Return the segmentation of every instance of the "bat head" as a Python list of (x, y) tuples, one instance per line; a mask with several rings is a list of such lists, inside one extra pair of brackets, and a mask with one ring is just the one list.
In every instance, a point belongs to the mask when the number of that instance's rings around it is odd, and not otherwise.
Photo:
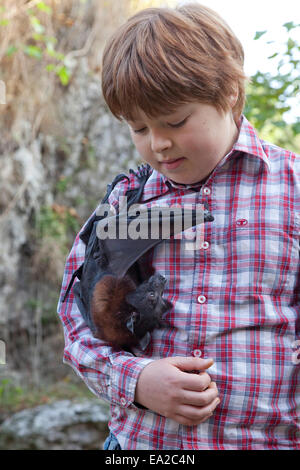
[(141, 338), (148, 332), (160, 327), (163, 325), (162, 318), (163, 314), (167, 312), (172, 307), (171, 303), (163, 298), (162, 295), (167, 281), (161, 274), (155, 274), (136, 288), (136, 290), (126, 295), (126, 302), (134, 308), (134, 312), (130, 316), (127, 322), (127, 327), (136, 337)]

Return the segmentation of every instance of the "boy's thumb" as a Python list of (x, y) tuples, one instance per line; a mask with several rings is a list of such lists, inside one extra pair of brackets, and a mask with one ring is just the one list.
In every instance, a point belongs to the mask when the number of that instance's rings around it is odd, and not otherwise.
[(204, 370), (212, 366), (214, 362), (213, 358), (208, 358), (204, 359), (196, 357), (177, 357), (171, 358), (175, 361), (172, 361), (174, 365), (178, 367), (180, 370), (185, 371), (194, 371), (192, 370), (199, 371)]

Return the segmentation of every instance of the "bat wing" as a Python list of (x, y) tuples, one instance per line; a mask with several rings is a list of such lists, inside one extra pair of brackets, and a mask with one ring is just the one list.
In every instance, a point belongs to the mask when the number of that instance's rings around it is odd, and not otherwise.
[(129, 211), (100, 220), (97, 224), (96, 232), (102, 246), (102, 250), (106, 255), (109, 268), (109, 271), (118, 276), (123, 277), (135, 262), (143, 255), (158, 244), (165, 240), (170, 239), (184, 231), (194, 226), (207, 221), (212, 221), (213, 217), (202, 209), (188, 209), (163, 207), (145, 208), (139, 207), (134, 213)]
[(141, 206), (134, 211), (132, 205), (128, 211), (121, 212), (114, 216), (99, 218), (95, 216), (83, 233), (83, 241), (88, 240), (84, 263), (73, 274), (62, 301), (64, 302), (67, 297), (76, 276), (81, 281), (74, 285), (73, 290), (77, 304), (84, 318), (92, 329), (92, 323), (90, 319), (90, 303), (94, 287), (104, 274), (112, 274), (120, 278), (127, 274), (137, 283), (142, 282), (150, 277), (153, 273), (142, 262), (141, 257), (151, 249), (164, 240), (171, 239), (185, 230), (202, 223), (215, 220), (208, 209), (203, 210), (202, 206), (198, 209), (189, 209), (162, 207), (145, 208)]

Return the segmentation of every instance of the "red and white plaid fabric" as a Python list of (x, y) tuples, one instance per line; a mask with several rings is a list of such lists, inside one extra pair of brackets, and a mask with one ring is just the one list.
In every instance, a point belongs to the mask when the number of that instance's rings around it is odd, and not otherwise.
[[(300, 157), (292, 153), (260, 140), (246, 118), (242, 116), (239, 137), (231, 152), (225, 156), (202, 186), (194, 187), (173, 184), (170, 190), (165, 178), (154, 170), (146, 184), (142, 202), (150, 206), (154, 204), (167, 206), (174, 205), (194, 207), (207, 203), (214, 218), (213, 222), (198, 226), (188, 239), (164, 241), (149, 254), (148, 260), (168, 281), (164, 296), (175, 306), (166, 316), (168, 327), (153, 331), (152, 340), (145, 351), (113, 352), (109, 345), (93, 337), (80, 314), (71, 291), (65, 303), (59, 302), (58, 312), (64, 327), (65, 341), (64, 362), (70, 364), (92, 392), (111, 403), (111, 419), (109, 426), (123, 449), (226, 449), (300, 449), (300, 300), (299, 249), (300, 217)], [(190, 356), (213, 357), (215, 362), (208, 372), (217, 385), (221, 401), (214, 414), (208, 421), (194, 427), (184, 426), (147, 410), (139, 409), (133, 404), (136, 382), (142, 369), (152, 360), (169, 356)], [(77, 235), (66, 264), (61, 294), (61, 298), (75, 269), (83, 262), (85, 246)], [(136, 178), (130, 174), (130, 182), (124, 180), (116, 186), (110, 197), (110, 203), (115, 206), (128, 188), (137, 186)], [(201, 232), (202, 242), (197, 249), (187, 249), (193, 242), (190, 238)]]

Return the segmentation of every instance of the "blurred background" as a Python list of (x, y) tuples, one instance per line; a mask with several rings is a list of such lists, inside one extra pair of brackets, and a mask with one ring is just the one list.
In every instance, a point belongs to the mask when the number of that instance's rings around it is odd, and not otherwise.
[[(134, 12), (149, 6), (176, 5), (177, 1), (135, 0), (0, 0), (0, 329), (0, 448), (57, 449), (98, 449), (107, 432), (108, 409), (106, 404), (95, 398), (69, 367), (62, 364), (64, 342), (61, 324), (56, 313), (65, 260), (77, 232), (105, 194), (106, 186), (115, 175), (137, 165), (139, 158), (130, 140), (127, 127), (111, 116), (102, 98), (100, 78), (102, 50), (109, 35)], [(253, 0), (249, 5), (236, 1), (201, 1), (219, 12), (231, 26), (244, 45), (246, 56), (245, 70), (249, 78), (245, 114), (257, 129), (261, 137), (300, 154), (300, 125), (299, 100), (300, 78), (300, 13), (295, 11), (295, 1), (275, 2)]]

